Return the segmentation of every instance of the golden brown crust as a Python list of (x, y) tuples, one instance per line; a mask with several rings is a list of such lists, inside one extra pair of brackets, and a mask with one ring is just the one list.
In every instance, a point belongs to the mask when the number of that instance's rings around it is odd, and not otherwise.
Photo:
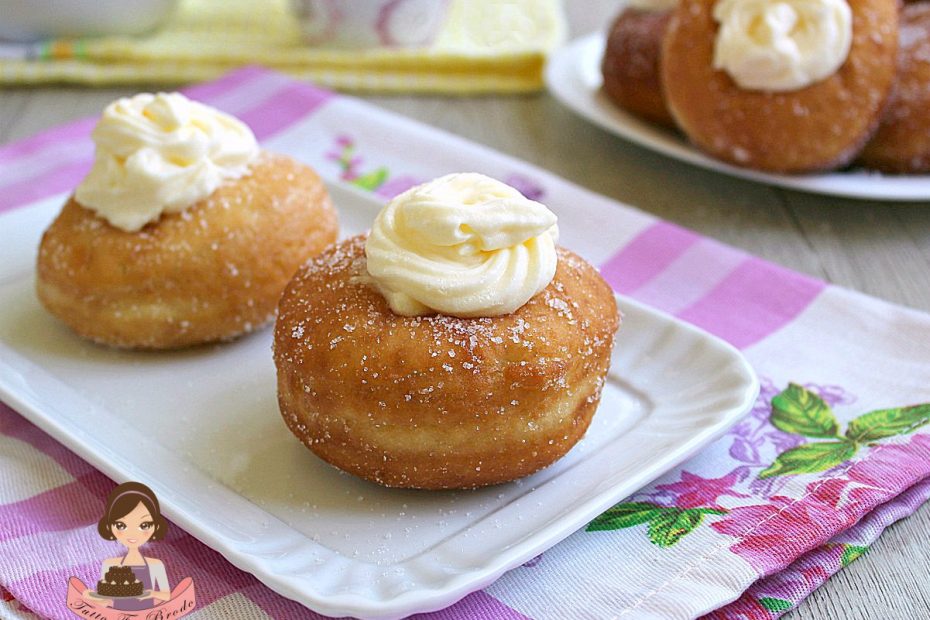
[(382, 296), (365, 281), (364, 237), (355, 237), (332, 247), (300, 269), (281, 297), (274, 337), (274, 357), (278, 372), (278, 391), (281, 414), (293, 433), (318, 456), (346, 471), (387, 486), (433, 489), (475, 487), (507, 481), (533, 473), (564, 455), (583, 436), (599, 400), (619, 319), (613, 293), (594, 268), (568, 251), (560, 249), (557, 273), (548, 287), (513, 314), (493, 318), (465, 319), (443, 316), (407, 318), (393, 314)]
[(682, 0), (673, 15), (663, 44), (661, 75), (667, 103), (680, 127), (696, 145), (716, 157), (737, 165), (777, 172), (800, 172), (830, 169), (844, 165), (853, 159), (875, 129), (894, 81), (898, 23), (897, 0), (848, 0), (853, 14), (853, 40), (847, 60), (834, 75), (800, 90), (776, 93), (743, 90), (726, 73), (712, 68), (713, 48), (717, 25), (711, 14), (716, 0)]
[(71, 198), (42, 237), (38, 258), (37, 293), (44, 306), (83, 337), (117, 347), (163, 349), (233, 338), (270, 322), (280, 293), (300, 264), (337, 238), (337, 218), (323, 183), (312, 169), (286, 156), (262, 154), (249, 175), (219, 187), (212, 195), (180, 213), (168, 214), (137, 232), (126, 232), (112, 226)]
[(657, 12), (632, 9), (626, 9), (619, 14), (609, 30), (602, 62), (603, 88), (606, 95), (619, 106), (647, 120), (675, 128), (675, 123), (666, 105), (661, 86), (659, 71), (662, 42), (671, 14), (671, 10)]
[(859, 158), (859, 162), (867, 167), (894, 173), (930, 172), (930, 65), (930, 2), (919, 2), (903, 6), (899, 35), (898, 76), (894, 90), (877, 132), (865, 147)]

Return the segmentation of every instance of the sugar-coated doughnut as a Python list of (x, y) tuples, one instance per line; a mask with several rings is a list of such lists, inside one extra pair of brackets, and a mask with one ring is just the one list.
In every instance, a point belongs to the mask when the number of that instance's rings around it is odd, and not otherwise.
[(254, 162), (248, 175), (226, 182), (206, 198), (177, 213), (167, 213), (135, 233), (116, 228), (71, 197), (43, 236), (39, 250), (36, 287), (39, 299), (48, 310), (83, 337), (115, 347), (162, 349), (230, 339), (262, 326), (272, 320), (279, 295), (299, 265), (337, 238), (337, 217), (322, 181), (312, 169), (286, 156), (263, 153)]
[(358, 236), (331, 247), (299, 269), (280, 300), (273, 339), (280, 411), (289, 429), (316, 455), (345, 471), (386, 486), (430, 489), (471, 488), (513, 480), (546, 467), (566, 453), (583, 436), (598, 404), (620, 319), (613, 293), (594, 268), (569, 251), (559, 248), (556, 274), (548, 286), (511, 314), (478, 318), (459, 318), (441, 315), (406, 317), (393, 313), (386, 300), (368, 281), (364, 236)]
[(736, 165), (776, 172), (800, 172), (824, 170), (845, 165), (853, 159), (875, 130), (895, 79), (895, 62), (897, 46), (898, 8), (896, 0), (849, 0), (852, 18), (852, 39), (846, 59), (832, 75), (799, 89), (790, 91), (752, 90), (739, 86), (727, 72), (713, 68), (714, 49), (718, 26), (713, 14), (717, 0), (682, 0), (673, 14), (663, 44), (661, 74), (666, 101), (679, 126), (696, 145), (715, 157)]

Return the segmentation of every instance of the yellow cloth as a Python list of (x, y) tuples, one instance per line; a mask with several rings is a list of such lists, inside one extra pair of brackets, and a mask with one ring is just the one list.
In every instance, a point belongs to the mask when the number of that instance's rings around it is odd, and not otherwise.
[(287, 0), (180, 0), (176, 11), (157, 32), (143, 37), (109, 36), (68, 41), (58, 40), (37, 45), (19, 55), (10, 52), (16, 46), (6, 46), (0, 62), (0, 83), (31, 84), (57, 82), (94, 84), (181, 83), (210, 79), (245, 64), (261, 64), (327, 87), (360, 91), (462, 93), (534, 91), (542, 87), (542, 71), (547, 53), (564, 42), (566, 28), (560, 0), (452, 0), (446, 22), (432, 46), (418, 49), (384, 48), (345, 50), (308, 47), (302, 40), (299, 26)]

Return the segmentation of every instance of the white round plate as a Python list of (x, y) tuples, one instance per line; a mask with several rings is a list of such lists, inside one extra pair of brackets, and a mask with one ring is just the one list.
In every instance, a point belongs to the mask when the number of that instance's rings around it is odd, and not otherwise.
[(603, 33), (595, 33), (573, 41), (553, 54), (548, 63), (545, 76), (548, 89), (561, 102), (576, 113), (610, 132), (649, 149), (688, 163), (721, 173), (776, 186), (820, 194), (861, 199), (910, 202), (930, 200), (930, 175), (887, 175), (861, 170), (805, 175), (776, 175), (733, 166), (707, 156), (688, 143), (682, 135), (640, 119), (618, 108), (603, 94), (600, 67), (605, 41)]

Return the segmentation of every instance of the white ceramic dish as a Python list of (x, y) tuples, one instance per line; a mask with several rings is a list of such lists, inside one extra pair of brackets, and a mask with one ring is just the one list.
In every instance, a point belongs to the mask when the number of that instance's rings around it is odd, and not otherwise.
[[(618, 298), (625, 317), (604, 396), (587, 437), (554, 466), (521, 481), (471, 492), (420, 492), (385, 489), (338, 472), (313, 456), (286, 430), (277, 410), (269, 329), (233, 343), (169, 353), (134, 353), (104, 349), (80, 340), (42, 310), (33, 292), (35, 250), (41, 232), (61, 207), (61, 196), (0, 216), (0, 244), (6, 256), (0, 268), (0, 398), (115, 480), (139, 480), (151, 486), (173, 521), (278, 592), (326, 615), (392, 618), (445, 607), (568, 536), (604, 510), (670, 469), (722, 434), (750, 408), (759, 388), (751, 368), (735, 349), (700, 330), (624, 298)], [(365, 229), (381, 206), (367, 194), (331, 186), (346, 235)]]
[(682, 135), (640, 119), (618, 108), (603, 93), (600, 66), (604, 48), (604, 34), (595, 33), (576, 40), (554, 53), (550, 58), (546, 68), (545, 77), (548, 89), (562, 103), (581, 116), (612, 133), (644, 147), (685, 162), (718, 172), (771, 185), (821, 194), (861, 199), (903, 201), (930, 201), (930, 175), (886, 175), (860, 170), (807, 175), (776, 175), (733, 166), (707, 156), (690, 144)]

